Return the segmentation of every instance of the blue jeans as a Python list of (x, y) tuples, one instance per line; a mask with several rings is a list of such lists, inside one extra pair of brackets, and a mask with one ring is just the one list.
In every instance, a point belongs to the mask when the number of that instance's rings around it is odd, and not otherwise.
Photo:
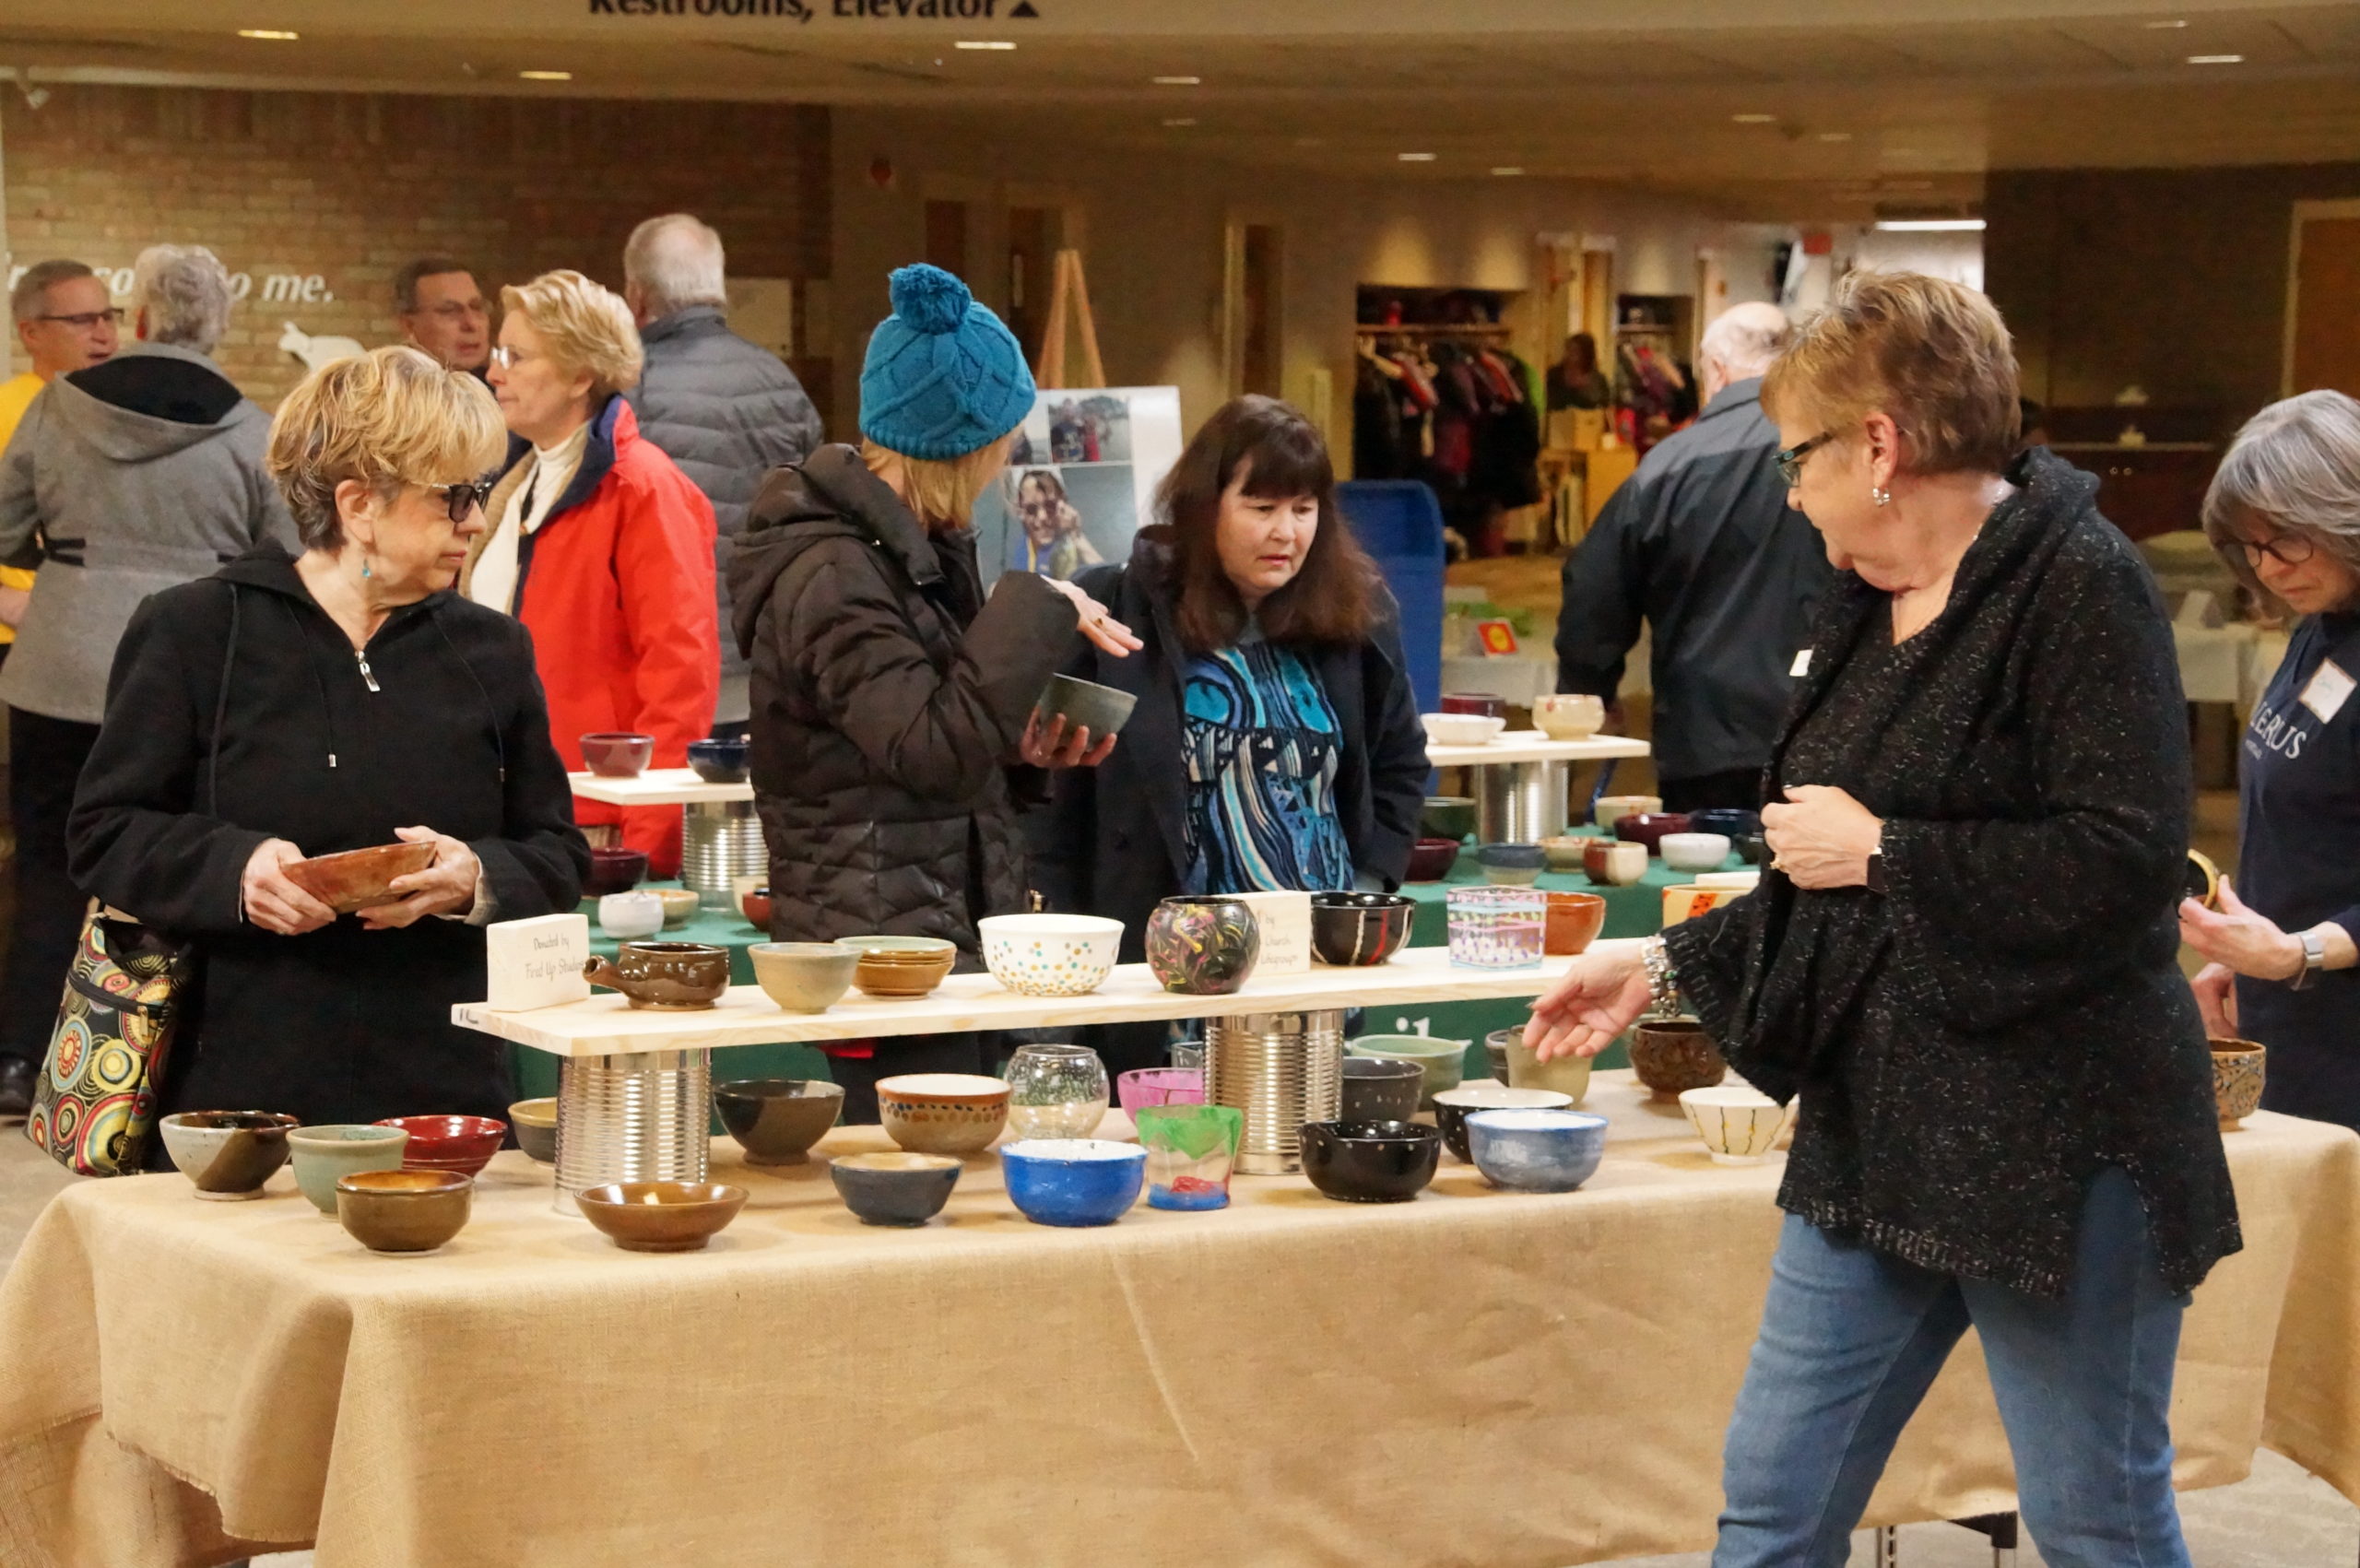
[(2070, 1296), (2054, 1302), (1919, 1267), (1883, 1252), (1841, 1240), (1792, 1215), (1787, 1216), (1756, 1344), (1725, 1441), (1723, 1511), (1713, 1568), (1837, 1568), (1898, 1435), (1968, 1326), (1977, 1329), (2016, 1468), (2020, 1513), (2049, 1568), (2189, 1568), (2172, 1490), (2168, 1408), (2184, 1297), (2162, 1286), (2143, 1209), (2127, 1174), (2109, 1167), (2093, 1181), (2084, 1200)]

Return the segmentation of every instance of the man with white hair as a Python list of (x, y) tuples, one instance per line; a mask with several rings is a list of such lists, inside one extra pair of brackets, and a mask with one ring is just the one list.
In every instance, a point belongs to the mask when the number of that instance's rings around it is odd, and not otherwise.
[(1652, 636), (1653, 745), (1660, 794), (1670, 812), (1726, 806), (1758, 810), (1764, 767), (1793, 687), (1813, 604), (1833, 573), (1817, 533), (1788, 502), (1788, 488), (1776, 470), (1777, 430), (1759, 407), (1761, 378), (1786, 346), (1791, 326), (1777, 306), (1752, 302), (1734, 307), (1708, 325), (1697, 356), (1705, 409), (1694, 425), (1655, 446), (1602, 510), (1595, 526), (1565, 562), (1557, 639), (1560, 690), (1599, 694), (1613, 708), (1628, 654), (1645, 621)]
[(644, 220), (631, 233), (624, 250), (625, 300), (640, 324), (645, 361), (640, 384), (625, 395), (634, 407), (642, 435), (669, 456), (708, 497), (716, 516), (716, 584), (723, 636), (720, 694), (713, 734), (723, 737), (743, 736), (749, 717), (749, 666), (729, 637), (728, 567), (750, 502), (763, 475), (773, 467), (801, 462), (823, 440), (820, 418), (796, 375), (777, 357), (728, 330), (724, 248), (718, 232), (690, 214), (671, 214)]
[(9, 712), (10, 802), (18, 841), (17, 909), (0, 1012), (0, 1114), (23, 1114), (33, 1067), (45, 1048), (81, 924), (85, 897), (66, 873), (66, 823), (77, 781), (100, 729), (116, 644), (134, 609), (152, 593), (202, 577), (266, 539), (294, 547), (293, 521), (263, 464), (269, 418), (222, 375), (208, 355), (227, 327), (233, 299), (229, 274), (208, 249), (159, 244), (136, 258), (132, 304), (136, 339), (103, 361), (60, 376), (30, 405), (0, 462), (0, 563), (41, 567), (0, 684)]

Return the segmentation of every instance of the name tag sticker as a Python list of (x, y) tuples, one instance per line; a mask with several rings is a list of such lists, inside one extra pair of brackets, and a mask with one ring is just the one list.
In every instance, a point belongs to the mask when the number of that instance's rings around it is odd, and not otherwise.
[(2360, 683), (2330, 659), (2323, 661), (2297, 700), (2325, 722), (2331, 721)]
[(1798, 651), (1790, 666), (1789, 674), (1791, 678), (1803, 678), (1809, 675), (1812, 658), (1812, 650), (1807, 647)]

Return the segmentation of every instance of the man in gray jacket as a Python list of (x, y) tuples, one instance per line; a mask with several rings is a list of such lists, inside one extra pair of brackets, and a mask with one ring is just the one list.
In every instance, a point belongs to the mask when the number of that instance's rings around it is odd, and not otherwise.
[(645, 358), (642, 382), (625, 396), (634, 407), (642, 434), (669, 456), (707, 496), (716, 515), (716, 579), (723, 639), (720, 692), (714, 734), (743, 736), (749, 716), (749, 666), (726, 633), (731, 621), (728, 595), (729, 561), (761, 477), (773, 467), (801, 462), (823, 440), (819, 416), (795, 374), (776, 357), (727, 328), (724, 248), (718, 233), (692, 216), (675, 213), (645, 220), (633, 230), (624, 250), (625, 298), (640, 325)]
[(66, 873), (65, 828), (77, 780), (98, 734), (117, 642), (134, 609), (151, 593), (203, 577), (266, 538), (298, 548), (293, 521), (263, 463), (270, 418), (222, 375), (208, 355), (227, 326), (232, 301), (230, 279), (214, 253), (199, 246), (157, 245), (136, 258), (132, 305), (137, 339), (103, 362), (57, 378), (34, 399), (0, 462), (0, 563), (41, 567), (0, 686), (9, 710), (10, 800), (18, 837), (17, 908), (5, 986), (0, 992), (0, 1114), (25, 1114), (22, 1098), (55, 1017), (86, 902)]

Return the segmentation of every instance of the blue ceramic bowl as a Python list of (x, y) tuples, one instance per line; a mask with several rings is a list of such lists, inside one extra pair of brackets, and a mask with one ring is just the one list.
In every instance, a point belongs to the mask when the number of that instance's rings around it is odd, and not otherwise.
[(1473, 1163), (1495, 1185), (1516, 1192), (1569, 1193), (1584, 1184), (1600, 1164), (1608, 1123), (1605, 1117), (1590, 1113), (1560, 1109), (1493, 1109), (1471, 1111), (1463, 1118)]
[(1759, 835), (1762, 831), (1762, 822), (1758, 812), (1739, 808), (1710, 808), (1688, 812), (1692, 832), (1722, 834), (1735, 840), (1745, 836)]
[(740, 739), (703, 739), (689, 743), (687, 753), (690, 767), (705, 782), (714, 784), (744, 783), (748, 775), (749, 740)]
[(1115, 1222), (1138, 1200), (1145, 1183), (1146, 1150), (1139, 1145), (1103, 1139), (1024, 1139), (1005, 1145), (999, 1151), (1006, 1191), (1021, 1213), (1035, 1223), (1065, 1227), (1103, 1226)]
[(1546, 851), (1538, 844), (1497, 843), (1481, 845), (1476, 852), (1479, 863), (1488, 867), (1493, 867), (1540, 869), (1546, 866)]

